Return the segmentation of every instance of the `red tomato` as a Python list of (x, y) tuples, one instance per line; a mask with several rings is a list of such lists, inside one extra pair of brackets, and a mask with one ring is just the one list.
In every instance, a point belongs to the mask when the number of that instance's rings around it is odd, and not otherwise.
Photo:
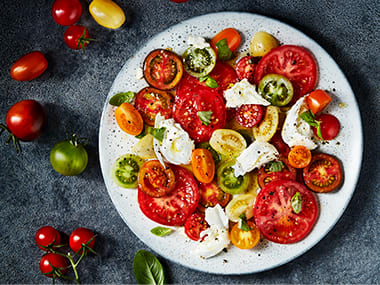
[(290, 151), (290, 149), (288, 145), (284, 142), (281, 135), (281, 131), (279, 131), (271, 138), (271, 142), (279, 152), (281, 156), (282, 156), (287, 158)]
[(309, 109), (314, 113), (312, 114), (316, 114), (322, 111), (331, 101), (332, 100), (328, 93), (320, 89), (317, 89), (309, 94), (306, 99)]
[(336, 189), (340, 184), (342, 180), (342, 172), (340, 164), (338, 160), (330, 155), (324, 154), (317, 154), (313, 156), (313, 157), (311, 162), (309, 166), (303, 169), (303, 175), (304, 181), (307, 187), (313, 191), (323, 193), (330, 192)]
[(48, 63), (43, 53), (37, 51), (33, 51), (23, 56), (16, 61), (12, 66), (10, 72), (11, 77), (15, 80), (20, 81), (28, 81), (36, 78), (40, 76), (48, 67)]
[(246, 78), (249, 82), (253, 83), (254, 81), (254, 76), (255, 66), (253, 62), (253, 57), (251, 56), (245, 56), (238, 61), (235, 68), (237, 76), (238, 76), (239, 80), (242, 80)]
[(52, 16), (55, 22), (59, 24), (60, 25), (67, 26), (75, 24), (80, 18), (82, 14), (82, 7), (79, 1), (77, 0), (55, 0), (52, 7)]
[(204, 215), (203, 215), (199, 213), (194, 213), (186, 219), (184, 226), (184, 230), (186, 235), (191, 239), (195, 241), (199, 241), (201, 232), (207, 229), (208, 225), (205, 219)]
[(50, 226), (44, 226), (39, 229), (36, 233), (35, 237), (35, 241), (38, 247), (43, 250), (45, 251), (47, 250), (43, 247), (46, 247), (54, 245), (59, 245), (61, 242), (61, 237), (59, 232), (54, 228)]
[(158, 113), (165, 117), (165, 119), (169, 119), (172, 115), (173, 103), (173, 98), (171, 94), (165, 91), (161, 90), (151, 87), (146, 87), (139, 92), (136, 97), (135, 106), (142, 116), (145, 123), (151, 126), (154, 126), (155, 118)]
[(64, 40), (67, 46), (70, 48), (75, 50), (80, 49), (84, 50), (85, 48), (93, 39), (90, 38), (90, 33), (89, 35), (88, 29), (81, 25), (74, 25), (67, 28), (64, 34)]
[[(48, 253), (43, 256), (42, 257), (40, 261), (40, 269), (43, 274), (48, 277), (53, 277), (53, 269), (51, 265), (57, 268), (58, 272), (62, 275), (66, 275), (68, 263), (66, 258), (60, 255), (53, 253)], [(55, 277), (57, 276), (55, 273)]]
[[(338, 119), (334, 116), (330, 114), (322, 114), (316, 118), (316, 120), (321, 122), (321, 132), (323, 140), (331, 140), (335, 138), (339, 133), (340, 129), (340, 124)], [(316, 127), (312, 127), (315, 136), (319, 138)]]
[(262, 107), (260, 105), (248, 104), (247, 105), (243, 105), (236, 109), (236, 121), (242, 126), (248, 128), (254, 127), (255, 126), (261, 122), (263, 115), (264, 112)]
[(291, 180), (295, 181), (297, 176), (297, 174), (296, 169), (290, 166), (288, 160), (288, 159), (283, 157), (280, 161), (284, 164), (281, 171), (275, 172), (270, 171), (270, 163), (265, 165), (261, 168), (258, 171), (258, 181), (260, 188), (262, 188), (266, 185), (274, 181), (283, 180)]
[[(173, 117), (182, 127), (196, 143), (207, 141), (210, 139), (214, 130), (224, 127), (226, 120), (226, 108), (223, 99), (216, 90), (208, 87), (198, 86), (190, 92), (183, 96), (176, 95), (173, 113)], [(212, 112), (209, 125), (204, 124), (198, 116), (198, 112), (205, 112), (210, 111)]]
[(236, 50), (240, 45), (241, 41), (241, 37), (239, 33), (236, 29), (232, 28), (228, 28), (223, 30), (213, 37), (210, 43), (211, 47), (217, 52), (217, 50), (216, 43), (217, 43), (221, 40), (225, 39), (227, 40), (227, 44), (229, 48), (232, 52)]
[(115, 110), (115, 116), (117, 123), (122, 130), (127, 133), (134, 136), (138, 135), (142, 132), (144, 127), (143, 120), (142, 116), (134, 106), (126, 102), (122, 104)]
[(180, 166), (170, 165), (175, 175), (176, 182), (174, 190), (168, 195), (158, 198), (151, 197), (139, 189), (138, 190), (138, 202), (141, 210), (145, 215), (145, 216), (154, 221), (161, 224), (171, 226), (178, 226), (183, 225), (185, 221), (197, 208), (199, 200), (199, 193), (198, 186), (192, 174), (187, 170)]
[(30, 141), (34, 140), (39, 137), (42, 131), (45, 124), (45, 119), (46, 119), (44, 110), (41, 104), (34, 100), (22, 100), (13, 105), (8, 111), (6, 115), (6, 124), (12, 134), (17, 138), (23, 141)]
[(223, 207), (225, 207), (232, 197), (232, 195), (228, 193), (226, 193), (218, 186), (216, 182), (212, 181), (214, 182), (208, 183), (198, 183), (199, 187), (200, 197), (198, 209), (203, 212), (204, 212), (207, 207), (213, 207), (217, 205), (218, 204), (222, 206)]
[(258, 85), (261, 79), (267, 74), (276, 74), (283, 75), (291, 81), (294, 90), (294, 94), (291, 102), (296, 102), (297, 99), (313, 90), (316, 84), (318, 75), (317, 72), (317, 64), (312, 55), (302, 47), (291, 45), (284, 45), (273, 49), (269, 52), (261, 59), (256, 67), (254, 78), (256, 85)]
[[(318, 205), (313, 193), (300, 183), (294, 181), (280, 180), (268, 184), (260, 191), (256, 199), (254, 210), (255, 223), (264, 237), (271, 241), (284, 244), (294, 243), (303, 239), (311, 230), (316, 221), (318, 214)], [(297, 192), (300, 194), (302, 202), (300, 211), (297, 215), (292, 207), (291, 202), (292, 198)]]
[(90, 230), (86, 228), (81, 227), (74, 230), (71, 234), (69, 238), (69, 243), (70, 247), (75, 253), (82, 254), (82, 250), (81, 249), (83, 244), (88, 245), (86, 246), (92, 249), (93, 249), (95, 244), (95, 237), (94, 233)]

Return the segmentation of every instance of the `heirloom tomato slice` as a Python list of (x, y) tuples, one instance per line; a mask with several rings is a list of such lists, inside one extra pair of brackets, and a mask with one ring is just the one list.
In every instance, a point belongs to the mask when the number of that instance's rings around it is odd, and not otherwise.
[(226, 193), (218, 186), (216, 182), (212, 181), (214, 182), (208, 183), (199, 183), (199, 187), (200, 197), (198, 209), (203, 212), (204, 212), (207, 207), (214, 207), (218, 204), (222, 206), (223, 207), (225, 207), (229, 201), (230, 201), (232, 196), (228, 193)]
[(207, 229), (208, 228), (208, 224), (205, 220), (205, 218), (203, 214), (195, 212), (186, 219), (184, 226), (184, 230), (186, 235), (191, 239), (195, 241), (199, 241), (201, 239), (200, 236), (201, 232)]
[(238, 61), (235, 69), (239, 80), (243, 80), (245, 77), (249, 82), (253, 83), (254, 81), (254, 77), (255, 65), (253, 61), (255, 59), (251, 56), (245, 56)]
[(272, 163), (268, 163), (262, 167), (258, 170), (258, 181), (260, 188), (264, 188), (263, 187), (271, 182), (279, 180), (291, 180), (295, 181), (297, 176), (297, 174), (296, 169), (290, 166), (287, 158), (283, 157), (282, 157), (280, 161), (281, 162), (282, 162), (281, 170), (279, 171), (271, 171), (271, 167)]

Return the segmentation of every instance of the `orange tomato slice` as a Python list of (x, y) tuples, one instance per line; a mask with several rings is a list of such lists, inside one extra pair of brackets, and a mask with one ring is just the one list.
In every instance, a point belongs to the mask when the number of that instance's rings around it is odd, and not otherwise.
[(310, 164), (312, 157), (310, 150), (308, 149), (304, 146), (296, 146), (291, 149), (291, 150), (288, 155), (288, 160), (290, 165), (295, 168), (304, 168), (308, 166)]
[(239, 33), (236, 29), (232, 28), (228, 28), (223, 30), (217, 34), (213, 37), (210, 43), (211, 47), (217, 52), (217, 50), (216, 43), (223, 39), (227, 39), (227, 44), (229, 48), (232, 52), (236, 50), (240, 45), (241, 41), (241, 37)]
[(237, 247), (241, 249), (250, 249), (257, 245), (260, 239), (260, 233), (258, 229), (254, 223), (250, 221), (247, 222), (251, 228), (252, 229), (248, 231), (244, 231), (238, 227), (238, 224), (235, 224), (232, 228), (230, 234), (230, 238), (232, 243)]
[(332, 99), (327, 92), (324, 91), (320, 89), (317, 89), (309, 94), (306, 99), (309, 107), (311, 111), (315, 114), (320, 112), (330, 103)]
[(135, 107), (132, 105), (128, 103), (123, 103), (117, 108), (115, 112), (115, 116), (117, 123), (122, 130), (127, 133), (135, 136), (141, 133), (143, 129), (143, 121), (142, 117)]
[(196, 179), (200, 182), (204, 183), (208, 183), (212, 182), (213, 179), (215, 174), (215, 164), (210, 151), (206, 149), (195, 149), (192, 153), (191, 163), (193, 171), (193, 173)]

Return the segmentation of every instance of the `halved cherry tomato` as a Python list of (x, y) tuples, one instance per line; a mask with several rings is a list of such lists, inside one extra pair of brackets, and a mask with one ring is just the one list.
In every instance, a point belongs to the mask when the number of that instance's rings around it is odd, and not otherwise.
[(205, 220), (205, 219), (204, 215), (196, 212), (189, 216), (186, 220), (184, 226), (184, 231), (187, 236), (191, 239), (195, 241), (199, 241), (201, 232), (207, 229), (208, 228), (208, 224)]
[(266, 74), (261, 80), (258, 87), (260, 92), (261, 96), (275, 106), (284, 106), (288, 104), (291, 100), (293, 96), (293, 87), (291, 82), (284, 76), (276, 74)]
[(43, 53), (36, 51), (29, 52), (31, 53), (26, 54), (17, 60), (12, 66), (10, 72), (11, 77), (15, 80), (20, 81), (28, 81), (36, 78), (40, 76), (48, 67), (48, 63)]
[(318, 89), (313, 91), (307, 96), (306, 100), (309, 108), (313, 113), (314, 114), (316, 114), (320, 112), (325, 109), (325, 108), (332, 100), (328, 93), (320, 89)]
[(232, 28), (228, 28), (223, 30), (217, 34), (213, 37), (210, 43), (211, 47), (217, 52), (217, 50), (216, 43), (217, 43), (221, 40), (225, 39), (227, 40), (227, 44), (229, 48), (232, 52), (236, 50), (240, 45), (241, 41), (241, 37), (239, 33), (236, 29)]
[(149, 85), (162, 90), (168, 90), (174, 88), (180, 81), (182, 77), (183, 73), (183, 65), (181, 59), (174, 53), (170, 51), (162, 49), (158, 49), (149, 53), (144, 62), (144, 76)]
[(286, 158), (287, 158), (290, 151), (290, 149), (288, 145), (284, 142), (281, 135), (281, 131), (277, 131), (275, 135), (271, 138), (271, 142), (276, 148), (279, 151), (280, 155)]
[(236, 120), (240, 125), (244, 127), (249, 128), (253, 127), (260, 123), (261, 120), (263, 116), (264, 112), (263, 108), (259, 105), (251, 104), (247, 104), (239, 107), (236, 111)]
[(199, 148), (200, 149), (195, 149), (192, 153), (191, 163), (193, 171), (193, 173), (196, 179), (200, 182), (205, 183), (209, 183), (213, 180), (215, 172), (215, 164), (213, 158), (211, 154), (207, 149), (203, 149)]
[(252, 218), (253, 214), (253, 206), (255, 202), (256, 196), (256, 194), (252, 194), (250, 193), (246, 194), (236, 195), (228, 204), (225, 209), (226, 214), (230, 221), (237, 222), (239, 221), (239, 216), (244, 213), (245, 214), (247, 219), (248, 219)]
[(245, 77), (249, 82), (253, 83), (254, 81), (254, 77), (255, 65), (253, 62), (253, 57), (251, 56), (245, 56), (238, 61), (235, 69), (239, 80), (243, 80)]
[(291, 167), (298, 168), (304, 168), (308, 166), (310, 164), (312, 157), (310, 150), (308, 149), (304, 146), (294, 146), (289, 153), (288, 158), (289, 163)]
[(304, 181), (307, 187), (313, 191), (323, 193), (330, 192), (336, 189), (340, 184), (342, 180), (342, 172), (340, 164), (338, 160), (331, 155), (323, 154), (317, 154), (313, 156), (313, 157), (311, 162), (309, 166), (303, 169), (303, 175)]
[(259, 124), (253, 127), (252, 130), (254, 136), (256, 140), (267, 141), (268, 141), (273, 137), (276, 132), (279, 122), (279, 111), (277, 107), (273, 106), (268, 106), (266, 109), (264, 117)]
[(139, 172), (138, 177), (139, 189), (148, 195), (156, 198), (164, 196), (168, 194), (174, 190), (175, 182), (175, 176), (173, 170), (169, 167), (165, 167), (157, 160), (150, 160), (144, 164)]
[[(321, 127), (321, 132), (323, 140), (331, 140), (335, 138), (339, 133), (340, 129), (340, 125), (339, 121), (334, 115), (328, 114), (320, 114), (316, 119), (316, 120), (321, 122), (320, 129)], [(315, 137), (319, 138), (317, 130), (315, 127), (312, 127)]]
[[(285, 244), (294, 243), (304, 238), (311, 230), (318, 216), (318, 204), (312, 192), (308, 190), (305, 186), (295, 181), (280, 180), (268, 184), (260, 191), (256, 199), (254, 210), (254, 216), (256, 225), (259, 229), (262, 235), (269, 240), (278, 243)], [(291, 201), (297, 191), (301, 197), (301, 208), (297, 215), (293, 209)]]
[(132, 105), (128, 103), (122, 103), (115, 111), (115, 116), (117, 123), (122, 130), (131, 135), (135, 136), (141, 133), (143, 129), (143, 121), (142, 117), (136, 108)]
[(213, 207), (217, 205), (218, 204), (222, 206), (223, 207), (225, 207), (229, 201), (230, 201), (232, 196), (228, 193), (226, 193), (218, 186), (216, 182), (212, 181), (214, 182), (208, 183), (199, 183), (199, 187), (200, 197), (198, 209), (203, 212), (209, 207)]
[(235, 165), (235, 160), (228, 160), (221, 163), (217, 170), (217, 182), (219, 187), (225, 192), (231, 194), (239, 194), (244, 192), (248, 187), (250, 183), (250, 176), (248, 173), (244, 175), (236, 177), (234, 173), (234, 168), (231, 166)]
[(171, 117), (172, 113), (173, 105), (174, 100), (171, 94), (165, 91), (161, 90), (151, 87), (146, 87), (139, 92), (136, 97), (135, 106), (142, 116), (145, 123), (151, 126), (154, 126), (155, 118), (158, 113), (159, 113), (167, 119)]
[(199, 48), (191, 46), (186, 49), (182, 56), (184, 67), (187, 73), (197, 78), (199, 78), (208, 75), (212, 71), (215, 66), (217, 57), (215, 51), (211, 47)]
[(281, 171), (276, 171), (274, 172), (270, 170), (270, 163), (265, 165), (261, 168), (259, 169), (258, 174), (258, 182), (260, 187), (263, 188), (263, 187), (271, 182), (279, 180), (291, 180), (295, 181), (297, 176), (297, 172), (296, 169), (289, 165), (288, 159), (284, 157), (282, 157), (280, 161), (282, 162), (282, 167)]
[(248, 226), (252, 229), (248, 231), (245, 231), (239, 228), (237, 223), (232, 228), (230, 232), (230, 238), (232, 243), (237, 247), (241, 249), (250, 249), (257, 245), (260, 240), (260, 233), (258, 229), (255, 224), (251, 221), (247, 221)]
[(210, 139), (210, 144), (217, 152), (227, 156), (237, 156), (247, 147), (247, 143), (242, 135), (236, 131), (229, 129), (219, 129), (214, 131)]

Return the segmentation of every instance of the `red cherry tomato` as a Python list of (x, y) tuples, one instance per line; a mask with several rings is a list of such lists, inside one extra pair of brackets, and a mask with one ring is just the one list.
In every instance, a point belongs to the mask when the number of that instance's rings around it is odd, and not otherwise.
[[(76, 253), (81, 254), (82, 252), (81, 248), (82, 244), (86, 244), (89, 248), (93, 249), (95, 244), (95, 237), (94, 233), (90, 230), (86, 228), (76, 228), (71, 234), (69, 238), (69, 244), (71, 249)], [(89, 244), (86, 243), (90, 242), (89, 243)]]
[(53, 3), (52, 10), (52, 16), (55, 22), (59, 24), (60, 25), (67, 26), (75, 24), (80, 18), (82, 14), (82, 7), (79, 1), (77, 0), (57, 0)]
[(213, 181), (214, 182), (208, 183), (199, 183), (199, 188), (200, 198), (198, 208), (201, 212), (205, 212), (207, 207), (213, 207), (219, 204), (223, 207), (225, 207), (231, 199), (232, 195), (223, 191), (217, 184), (217, 183)]
[[(316, 120), (321, 122), (321, 132), (323, 140), (331, 140), (335, 138), (339, 133), (340, 129), (340, 124), (338, 119), (334, 116), (330, 114), (322, 114), (316, 118)], [(315, 136), (319, 138), (316, 127), (312, 127)]]
[(252, 60), (253, 60), (253, 57), (251, 56), (245, 56), (238, 61), (236, 65), (236, 73), (239, 79), (242, 80), (246, 78), (249, 82), (253, 83), (254, 81), (254, 76), (255, 66)]
[(11, 77), (15, 80), (20, 81), (29, 81), (38, 77), (47, 69), (48, 63), (43, 53), (37, 51), (33, 51), (23, 56), (16, 61), (12, 66), (10, 72)]
[(84, 50), (84, 49), (93, 39), (90, 38), (90, 33), (89, 35), (88, 29), (81, 25), (74, 25), (67, 28), (64, 34), (64, 40), (67, 46), (70, 48), (75, 50), (80, 49)]
[(53, 277), (53, 269), (51, 265), (56, 268), (61, 275), (65, 275), (67, 271), (67, 269), (68, 263), (66, 258), (60, 255), (53, 253), (47, 253), (41, 258), (40, 263), (40, 269), (43, 274), (48, 277)]
[(251, 104), (247, 104), (239, 107), (236, 111), (236, 121), (242, 126), (248, 128), (254, 127), (255, 126), (261, 122), (264, 112), (263, 108), (259, 105)]
[(38, 247), (43, 250), (46, 251), (46, 249), (42, 247), (42, 246), (46, 247), (54, 245), (59, 245), (61, 241), (61, 237), (58, 231), (54, 228), (50, 226), (44, 226), (37, 231), (35, 237), (35, 241)]
[(195, 241), (199, 241), (201, 232), (207, 229), (208, 228), (208, 224), (205, 220), (205, 219), (204, 215), (196, 212), (186, 219), (184, 226), (184, 230), (186, 235), (191, 239)]
[(226, 28), (217, 34), (213, 37), (210, 43), (211, 47), (217, 52), (217, 49), (216, 44), (221, 40), (226, 39), (228, 47), (232, 52), (236, 50), (240, 45), (241, 41), (241, 37), (239, 33), (236, 29), (232, 28)]
[(39, 102), (32, 100), (22, 100), (13, 105), (8, 111), (6, 115), (6, 124), (12, 134), (17, 138), (23, 141), (31, 141), (39, 137), (43, 129), (45, 122), (45, 114), (43, 108)]

